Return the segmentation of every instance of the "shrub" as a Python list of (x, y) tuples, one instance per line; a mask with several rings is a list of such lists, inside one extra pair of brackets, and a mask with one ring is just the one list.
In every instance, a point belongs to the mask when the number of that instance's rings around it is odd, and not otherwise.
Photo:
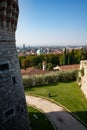
[(76, 70), (72, 70), (74, 71), (65, 71), (51, 72), (44, 75), (40, 75), (28, 76), (23, 76), (23, 81), (24, 87), (30, 87), (39, 86), (51, 84), (60, 82), (64, 82), (75, 81), (77, 79), (78, 71)]
[(54, 83), (54, 78), (55, 80), (53, 73), (47, 73), (49, 74), (45, 74), (44, 77), (44, 83), (46, 84), (50, 84)]
[(29, 87), (33, 86), (33, 79), (31, 75), (31, 77), (29, 76), (23, 76), (23, 83), (24, 87)]
[(48, 63), (47, 66), (47, 70), (52, 70), (53, 68), (53, 67), (52, 63)]

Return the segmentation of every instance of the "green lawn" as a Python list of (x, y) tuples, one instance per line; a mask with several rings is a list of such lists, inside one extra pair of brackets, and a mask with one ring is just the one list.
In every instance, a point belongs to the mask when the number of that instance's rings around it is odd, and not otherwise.
[(57, 102), (63, 105), (67, 108), (72, 112), (76, 114), (79, 118), (87, 124), (87, 101), (78, 85), (77, 84), (76, 82), (72, 82), (68, 83), (59, 83), (55, 85), (45, 86), (40, 87), (36, 87), (28, 89), (25, 90), (26, 94), (28, 95), (32, 94), (40, 96), (48, 97), (48, 94), (50, 91), (51, 95), (50, 99), (54, 99)]
[(54, 130), (54, 129), (52, 125), (45, 115), (39, 111), (32, 107), (28, 106), (29, 118), (30, 118), (31, 126), (34, 130)]

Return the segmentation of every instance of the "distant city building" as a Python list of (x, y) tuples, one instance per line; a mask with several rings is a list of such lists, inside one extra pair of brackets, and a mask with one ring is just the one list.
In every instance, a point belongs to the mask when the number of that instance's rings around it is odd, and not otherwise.
[(37, 53), (37, 55), (43, 54), (43, 50), (42, 49), (38, 49), (36, 53)]
[(23, 50), (25, 50), (25, 44), (23, 44)]
[[(24, 48), (25, 48), (24, 50), (22, 46), (22, 48), (20, 47), (17, 48), (17, 51), (19, 56), (28, 55), (33, 55), (38, 54), (36, 55), (45, 54), (63, 54), (65, 49), (63, 46), (59, 47), (61, 46), (54, 47), (56, 46), (52, 47), (48, 46), (50, 47), (38, 47), (40, 48), (36, 47), (34, 47), (26, 46), (26, 48), (24, 44)], [(75, 46), (71, 47), (67, 47), (66, 45), (66, 48), (67, 52), (71, 52), (73, 49), (76, 50), (81, 50), (83, 47), (83, 49), (87, 48), (87, 47), (84, 48), (83, 46), (82, 48), (77, 46), (73, 47)]]

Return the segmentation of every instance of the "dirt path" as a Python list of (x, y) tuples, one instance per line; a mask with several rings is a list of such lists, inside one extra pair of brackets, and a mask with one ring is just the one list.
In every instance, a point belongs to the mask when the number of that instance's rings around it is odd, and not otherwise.
[(43, 111), (53, 123), (54, 123), (58, 130), (87, 130), (80, 122), (73, 117), (72, 116), (72, 115), (65, 111), (64, 110), (63, 108), (59, 106), (54, 103), (52, 103), (52, 102), (45, 99), (40, 98), (31, 96), (26, 96), (26, 99), (27, 103), (33, 106), (34, 106), (39, 109)]

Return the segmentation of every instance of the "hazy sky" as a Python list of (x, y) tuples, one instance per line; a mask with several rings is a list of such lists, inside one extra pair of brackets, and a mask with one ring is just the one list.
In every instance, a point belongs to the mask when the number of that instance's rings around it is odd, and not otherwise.
[(16, 41), (17, 45), (23, 45), (23, 44), (31, 46), (47, 45), (78, 45), (87, 44), (87, 0), (19, 0), (19, 4), (20, 12), (19, 17), (17, 30), (16, 35)]

